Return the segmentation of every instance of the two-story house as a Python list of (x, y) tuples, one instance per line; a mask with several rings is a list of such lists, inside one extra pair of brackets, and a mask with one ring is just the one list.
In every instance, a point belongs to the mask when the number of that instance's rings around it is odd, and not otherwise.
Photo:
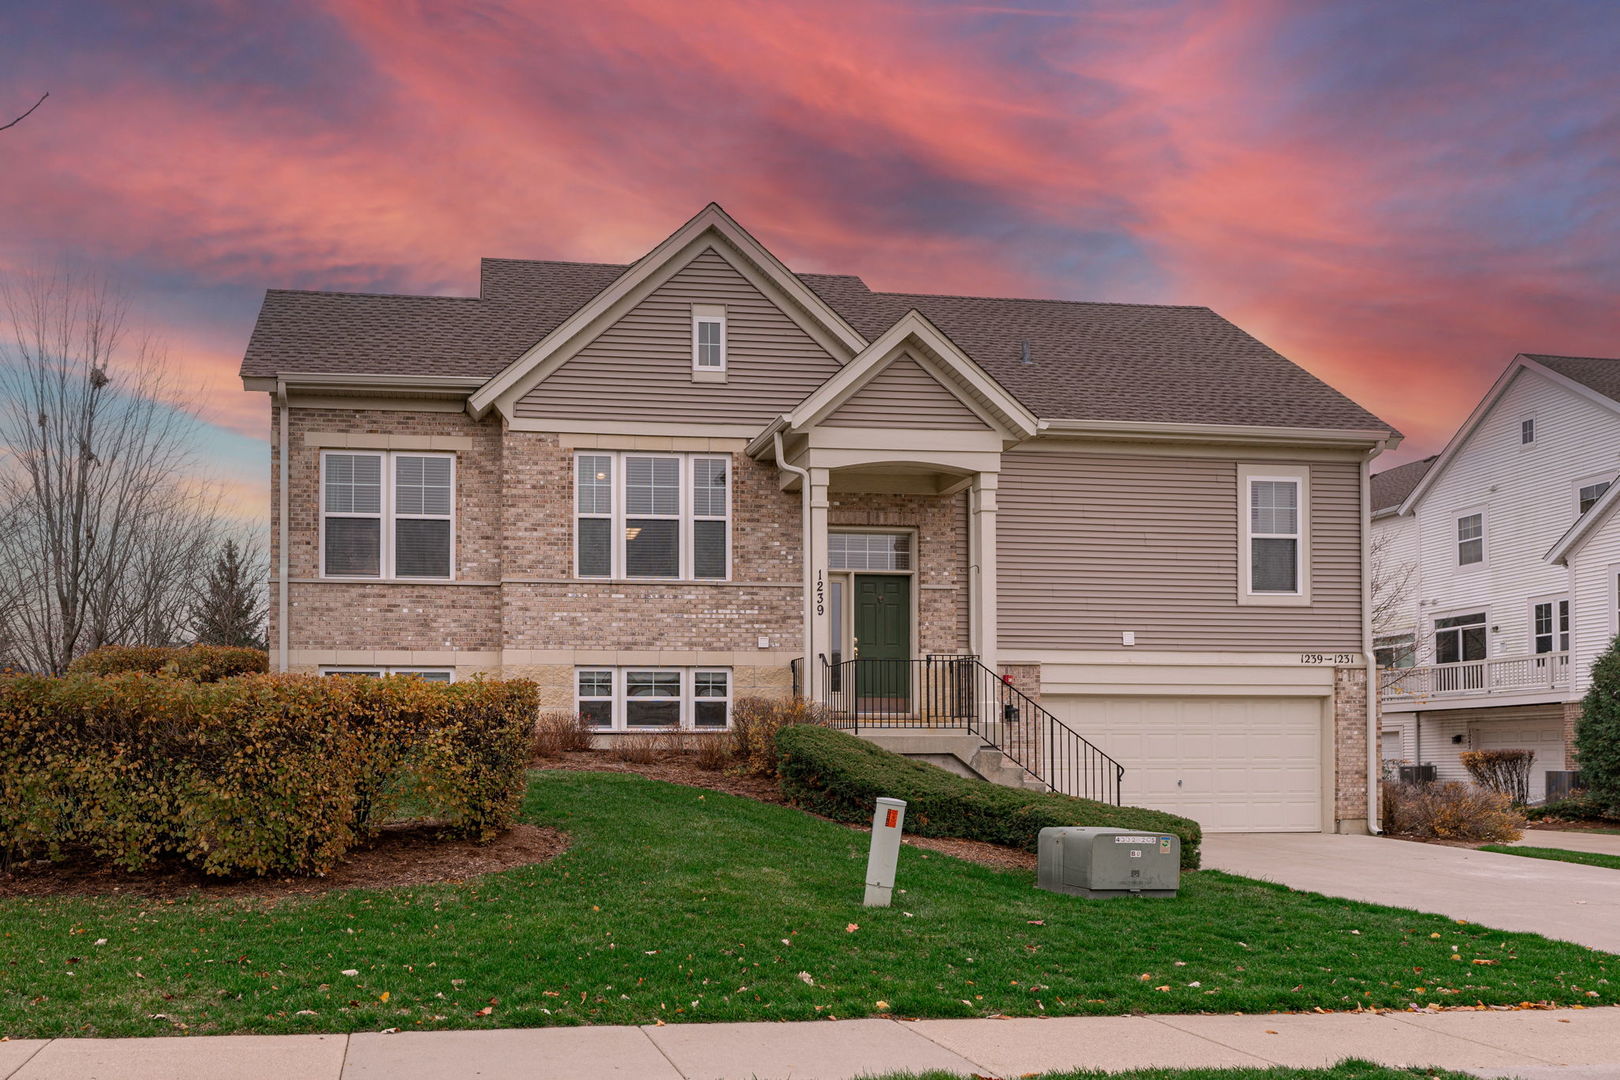
[[(1060, 740), (1081, 736), (1124, 775), (1105, 796), (1187, 813), (1211, 829), (1364, 830), (1376, 762), (1363, 568), (1371, 457), (1400, 437), (1355, 403), (1205, 308), (883, 293), (850, 275), (796, 274), (712, 204), (632, 265), (485, 260), (476, 298), (269, 291), (242, 363), (245, 388), (270, 395), (273, 497), (272, 657), (279, 671), (417, 672), (447, 680), (485, 673), (536, 679), (550, 708), (577, 710), (606, 737), (645, 730), (723, 730), (739, 696), (806, 694), (852, 725), (877, 713), (889, 724), (970, 725), (988, 741), (1023, 738), (1017, 762), (1060, 790), (1072, 789)], [(986, 690), (983, 676), (1017, 691), (1017, 708)]]
[(1467, 779), (1459, 754), (1467, 750), (1522, 748), (1535, 751), (1530, 795), (1538, 800), (1546, 793), (1547, 773), (1572, 769), (1571, 737), (1592, 662), (1617, 633), (1620, 536), (1611, 520), (1612, 484), (1620, 470), (1620, 360), (1520, 354), (1509, 366), (1439, 455), (1373, 476), (1375, 606), (1380, 614), (1378, 653), (1383, 667), (1381, 751), (1386, 760), (1434, 766), (1439, 779)]

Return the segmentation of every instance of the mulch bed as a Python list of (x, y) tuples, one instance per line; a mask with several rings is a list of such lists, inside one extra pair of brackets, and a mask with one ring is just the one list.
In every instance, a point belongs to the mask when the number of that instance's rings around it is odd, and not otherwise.
[(455, 882), (502, 870), (548, 861), (568, 849), (568, 836), (556, 829), (519, 824), (489, 844), (447, 838), (435, 827), (391, 825), (371, 845), (351, 851), (333, 871), (322, 877), (211, 878), (185, 866), (169, 865), (130, 874), (86, 857), (57, 863), (24, 863), (0, 875), (0, 898), (39, 897), (135, 896), (169, 900), (184, 898), (274, 900), (355, 888), (382, 888)]
[(1562, 820), (1555, 819), (1532, 821), (1526, 827), (1526, 831), (1559, 831), (1578, 832), (1582, 831), (1613, 832), (1620, 828), (1620, 820)]
[[(550, 769), (631, 773), (661, 781), (718, 791), (776, 805), (790, 806), (775, 780), (753, 776), (741, 776), (701, 768), (693, 762), (679, 757), (665, 757), (656, 762), (642, 764), (613, 760), (606, 751), (571, 751), (561, 756), (537, 761), (537, 767)], [(915, 847), (938, 852), (997, 869), (1035, 871), (1037, 864), (1036, 854), (1019, 849), (965, 839), (934, 838), (905, 835), (902, 842)], [(869, 832), (869, 827), (838, 823), (857, 830)]]

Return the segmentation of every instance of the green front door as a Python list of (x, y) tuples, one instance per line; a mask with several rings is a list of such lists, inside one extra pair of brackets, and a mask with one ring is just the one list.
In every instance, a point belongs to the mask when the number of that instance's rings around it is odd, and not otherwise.
[(863, 711), (904, 712), (909, 702), (911, 646), (911, 578), (907, 575), (857, 574), (854, 579), (853, 631), (860, 662), (857, 666), (857, 708)]

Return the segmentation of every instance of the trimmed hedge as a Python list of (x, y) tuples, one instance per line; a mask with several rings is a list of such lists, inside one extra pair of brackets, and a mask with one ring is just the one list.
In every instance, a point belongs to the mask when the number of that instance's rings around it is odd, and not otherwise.
[(67, 673), (102, 676), (126, 673), (161, 675), (198, 682), (213, 682), (223, 678), (246, 674), (268, 672), (268, 654), (265, 650), (237, 647), (195, 645), (177, 648), (150, 646), (104, 646), (78, 657), (69, 666)]
[(917, 835), (971, 839), (1036, 851), (1040, 828), (1064, 826), (1118, 827), (1179, 836), (1183, 869), (1198, 868), (1201, 827), (1190, 819), (1155, 810), (1119, 806), (1057, 794), (1029, 792), (962, 777), (931, 765), (917, 762), (836, 729), (812, 726), (784, 727), (777, 737), (782, 793), (799, 806), (835, 820), (857, 823), (870, 822), (875, 798), (890, 797), (907, 801), (906, 828)]
[(453, 835), (491, 840), (512, 823), (523, 795), (530, 729), (538, 706), (538, 688), (525, 681), (434, 684), (410, 676), (381, 679), (253, 675), (208, 683), (127, 674), (104, 677), (0, 676), (0, 866), (18, 859), (86, 853), (134, 871), (161, 859), (177, 859), (213, 875), (321, 874), (352, 846), (404, 812), (441, 821)]

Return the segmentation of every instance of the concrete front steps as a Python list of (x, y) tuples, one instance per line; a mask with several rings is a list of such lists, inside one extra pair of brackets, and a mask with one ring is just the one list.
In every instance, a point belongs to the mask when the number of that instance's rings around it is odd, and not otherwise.
[(1003, 786), (1035, 792), (1046, 792), (1048, 786), (1012, 762), (1000, 751), (964, 728), (917, 727), (856, 730), (858, 737), (903, 756), (932, 764), (962, 776), (983, 780)]

